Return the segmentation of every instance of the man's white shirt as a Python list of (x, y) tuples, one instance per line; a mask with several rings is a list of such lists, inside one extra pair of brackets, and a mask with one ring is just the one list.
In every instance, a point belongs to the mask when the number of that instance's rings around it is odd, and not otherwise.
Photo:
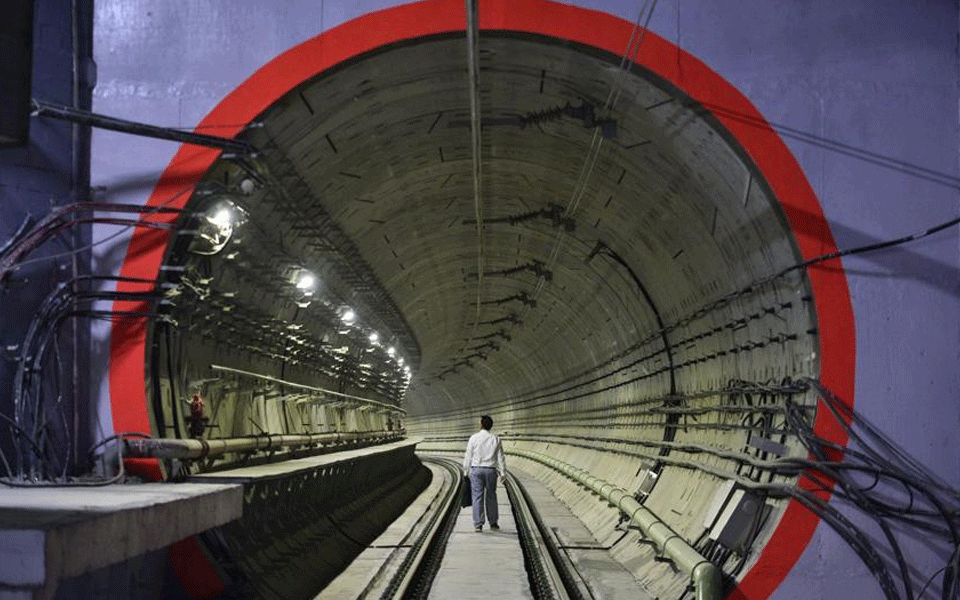
[(504, 455), (499, 437), (484, 429), (482, 429), (470, 437), (467, 446), (463, 466), (465, 472), (469, 472), (470, 467), (495, 467), (499, 476), (503, 476), (505, 472), (505, 466)]

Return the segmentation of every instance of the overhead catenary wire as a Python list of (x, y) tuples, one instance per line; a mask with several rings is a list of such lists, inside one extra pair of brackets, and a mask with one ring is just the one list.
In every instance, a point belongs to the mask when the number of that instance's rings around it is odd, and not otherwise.
[[(630, 35), (619, 65), (617, 78), (609, 91), (603, 109), (604, 113), (609, 114), (614, 110), (625, 80), (625, 76), (635, 61), (658, 0), (645, 0), (638, 11), (638, 15)], [(575, 213), (584, 195), (600, 154), (603, 143), (603, 138), (599, 127), (595, 127), (576, 181), (571, 191), (571, 195), (564, 209), (563, 218), (569, 218)], [(558, 228), (546, 264), (548, 270), (552, 269), (563, 246), (564, 234), (563, 228)], [(540, 276), (531, 296), (534, 300), (538, 298), (546, 282), (545, 278)], [(529, 306), (523, 309), (525, 315), (529, 310)]]
[(483, 234), (484, 222), (482, 176), (482, 131), (479, 80), (479, 0), (466, 0), (465, 5), (467, 25), (466, 36), (468, 72), (468, 84), (470, 104), (471, 126), (472, 181), (474, 205), (474, 216), (476, 225), (477, 255), (477, 279), (474, 321), (468, 340), (473, 339), (480, 321), (484, 276), (484, 239)]

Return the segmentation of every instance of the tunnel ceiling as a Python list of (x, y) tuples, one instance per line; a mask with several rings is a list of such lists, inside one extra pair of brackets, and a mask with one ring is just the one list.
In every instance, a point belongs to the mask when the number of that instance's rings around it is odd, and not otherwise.
[[(305, 367), (344, 378), (342, 354), (357, 354), (348, 389), (372, 389), (379, 398), (403, 395), (402, 368), (384, 350), (393, 345), (414, 374), (403, 400), (411, 415), (440, 414), (470, 407), (495, 406), (555, 390), (574, 380), (589, 381), (600, 365), (617, 376), (594, 387), (634, 378), (658, 393), (716, 385), (729, 378), (771, 378), (814, 369), (815, 342), (798, 334), (816, 327), (801, 299), (810, 295), (799, 278), (705, 310), (710, 303), (799, 261), (794, 241), (762, 177), (705, 110), (645, 70), (620, 67), (621, 57), (551, 39), (485, 31), (480, 41), (481, 210), (474, 203), (467, 55), (463, 36), (433, 37), (380, 49), (303, 83), (262, 114), (242, 135), (261, 151), (254, 159), (221, 158), (193, 199), (194, 207), (226, 193), (245, 209), (248, 220), (220, 254), (190, 258), (205, 278), (206, 309), (214, 337), (231, 327), (262, 351), (271, 335), (302, 336), (297, 344), (324, 348), (299, 355)], [(299, 267), (317, 274), (321, 283), (309, 306), (298, 306), (294, 275)], [(261, 354), (266, 361), (285, 360), (289, 339)], [(382, 336), (378, 349), (356, 350), (375, 329)], [(356, 309), (358, 320), (348, 327), (339, 317), (346, 305)], [(743, 340), (766, 349), (752, 353)]]

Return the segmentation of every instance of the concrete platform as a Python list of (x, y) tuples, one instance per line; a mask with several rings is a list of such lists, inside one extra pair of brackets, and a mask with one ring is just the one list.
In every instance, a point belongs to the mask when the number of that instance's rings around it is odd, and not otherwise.
[(379, 598), (395, 573), (413, 538), (426, 527), (426, 516), (442, 503), (442, 492), (445, 487), (453, 484), (446, 469), (429, 463), (425, 463), (434, 475), (430, 484), (404, 512), (401, 516), (397, 519), (333, 581), (313, 600), (334, 600)]
[(330, 453), (273, 463), (238, 468), (217, 472), (199, 474), (190, 476), (189, 482), (240, 483), (253, 480), (283, 477), (301, 472), (306, 472), (350, 462), (360, 457), (385, 453), (407, 448), (413, 449), (422, 439), (414, 438), (392, 443)]
[(147, 483), (88, 488), (58, 488), (52, 487), (18, 488), (0, 487), (0, 598), (43, 598), (51, 594), (59, 580), (76, 576), (156, 550), (198, 533), (240, 518), (243, 510), (242, 486), (183, 483)]

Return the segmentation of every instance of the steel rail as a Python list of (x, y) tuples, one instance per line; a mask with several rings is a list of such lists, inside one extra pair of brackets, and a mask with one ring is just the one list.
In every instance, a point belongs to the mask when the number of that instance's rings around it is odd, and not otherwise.
[[(448, 471), (451, 483), (437, 492), (431, 504), (432, 509), (414, 525), (398, 547), (409, 547), (406, 553), (397, 562), (398, 554), (391, 554), (356, 598), (360, 600), (378, 596), (380, 600), (425, 600), (429, 597), (445, 548), (461, 510), (459, 502), (462, 490), (461, 468), (458, 461), (434, 456), (421, 456), (422, 460)], [(583, 600), (590, 593), (578, 585), (574, 566), (565, 558), (519, 480), (508, 473), (505, 488), (510, 500), (533, 595), (536, 600)], [(377, 582), (388, 576), (391, 580), (381, 588)]]
[(422, 457), (422, 460), (431, 462), (447, 469), (451, 475), (453, 484), (447, 488), (446, 496), (431, 516), (429, 524), (418, 538), (394, 575), (388, 587), (381, 596), (381, 600), (420, 599), (424, 600), (428, 597), (431, 585), (439, 569), (443, 551), (455, 524), (461, 507), (459, 503), (462, 483), (460, 466), (454, 460), (432, 457)]
[(583, 596), (578, 589), (570, 572), (571, 565), (563, 561), (558, 549), (532, 502), (519, 480), (508, 472), (506, 490), (510, 500), (534, 596), (538, 600), (582, 600)]

